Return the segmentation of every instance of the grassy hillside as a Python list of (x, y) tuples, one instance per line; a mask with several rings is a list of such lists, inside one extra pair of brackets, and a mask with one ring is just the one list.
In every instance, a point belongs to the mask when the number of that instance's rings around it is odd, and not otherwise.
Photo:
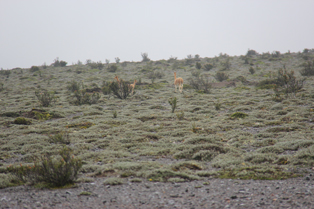
[[(47, 153), (55, 157), (64, 146), (71, 149), (75, 158), (82, 160), (83, 165), (80, 171), (79, 181), (89, 181), (97, 177), (111, 177), (112, 181), (140, 181), (144, 180), (157, 181), (187, 181), (209, 177), (252, 179), (277, 179), (293, 177), (304, 168), (314, 167), (314, 103), (314, 79), (309, 75), (301, 76), (305, 69), (313, 71), (314, 50), (305, 50), (301, 53), (269, 53), (257, 54), (251, 49), (245, 56), (232, 57), (225, 54), (212, 58), (189, 57), (183, 60), (172, 58), (166, 60), (139, 62), (127, 62), (111, 64), (93, 63), (60, 67), (48, 66), (41, 66), (24, 69), (17, 68), (9, 71), (0, 70), (0, 176), (0, 187), (5, 187), (17, 183), (7, 170), (8, 166), (31, 165)], [(132, 83), (136, 78), (137, 82), (133, 95), (129, 95), (126, 99), (119, 99), (107, 91), (115, 76)], [(294, 92), (283, 85), (274, 91), (274, 83), (279, 80), (278, 73), (281, 68), (284, 76), (292, 75), (300, 84), (305, 77), (304, 86)], [(174, 71), (185, 80), (183, 93), (174, 92)], [(176, 97), (177, 105), (173, 114), (169, 101)], [(219, 85), (217, 79), (224, 75), (216, 73), (224, 73), (228, 78)]]

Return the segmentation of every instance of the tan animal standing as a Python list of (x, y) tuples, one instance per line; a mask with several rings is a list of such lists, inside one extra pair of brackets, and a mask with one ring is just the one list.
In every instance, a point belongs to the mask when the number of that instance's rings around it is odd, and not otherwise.
[(129, 88), (132, 90), (132, 94), (133, 96), (134, 89), (137, 82), (135, 79), (133, 84), (129, 84)]
[(174, 72), (174, 78), (175, 92), (176, 92), (178, 86), (180, 93), (182, 93), (183, 89), (183, 79), (181, 77), (177, 78), (176, 77), (176, 72)]

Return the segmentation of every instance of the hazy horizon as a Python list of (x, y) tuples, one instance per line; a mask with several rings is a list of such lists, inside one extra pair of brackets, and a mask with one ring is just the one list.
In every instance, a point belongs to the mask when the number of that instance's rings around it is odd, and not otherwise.
[(213, 57), (223, 53), (233, 56), (246, 54), (248, 49), (255, 49), (258, 53), (278, 51), (284, 53), (288, 51), (295, 52), (301, 51), (305, 48), (314, 49), (314, 15), (312, 11), (314, 7), (314, 0), (278, 0), (274, 1), (266, 0), (232, 0), (213, 1), (197, 0), (193, 1), (183, 0), (165, 0), (155, 1), (133, 0), (109, 0), (105, 1), (97, 0), (90, 1), (84, 0), (49, 1), (35, 0), (24, 1), (20, 0), (0, 1), (0, 68), (11, 69), (16, 67), (29, 68), (33, 65), (51, 64), (55, 58), (66, 61), (70, 65), (79, 60), (84, 63), (88, 59), (105, 62), (106, 58), (115, 63), (115, 57), (119, 57), (121, 61), (142, 61), (141, 53), (148, 53), (150, 60), (168, 59), (172, 56), (182, 60), (189, 54), (193, 55), (198, 54), (202, 57)]

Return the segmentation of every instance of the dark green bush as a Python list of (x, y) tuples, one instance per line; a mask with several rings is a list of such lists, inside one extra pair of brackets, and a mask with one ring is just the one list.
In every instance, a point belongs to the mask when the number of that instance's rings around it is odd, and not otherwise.
[(254, 50), (250, 50), (250, 48), (247, 52), (246, 56), (251, 56), (258, 55), (258, 53)]
[(82, 88), (84, 88), (84, 84), (82, 82), (78, 82), (78, 81), (73, 80), (67, 85), (67, 89), (72, 92), (74, 92), (80, 90)]
[(165, 74), (161, 71), (153, 71), (148, 74), (148, 78), (152, 80), (152, 82), (153, 84), (155, 79), (159, 79), (163, 78)]
[(86, 89), (82, 89), (84, 90), (79, 90), (74, 92), (74, 101), (73, 103), (77, 105), (87, 104), (91, 105), (92, 104), (96, 104), (100, 98), (100, 96), (99, 92), (95, 92), (91, 93), (86, 92)]
[(250, 73), (253, 74), (255, 73), (255, 71), (253, 67), (250, 67), (249, 70)]
[(174, 98), (170, 98), (168, 101), (171, 106), (172, 112), (173, 114), (177, 106), (177, 99), (175, 96)]
[(35, 66), (33, 66), (30, 68), (30, 72), (35, 72), (40, 70), (39, 67)]
[(289, 94), (293, 94), (295, 96), (296, 93), (302, 89), (305, 81), (305, 78), (301, 80), (297, 80), (295, 76), (294, 75), (294, 71), (287, 72), (287, 70), (283, 69), (279, 69), (278, 72), (276, 81), (277, 87), (277, 88), (280, 87), (283, 89), (281, 91), (286, 94), (287, 97)]
[(52, 66), (57, 67), (65, 67), (67, 64), (67, 62), (61, 60), (60, 62), (58, 57), (57, 57), (52, 64)]
[(131, 88), (129, 88), (129, 84), (123, 80), (121, 78), (120, 81), (115, 81), (111, 83), (110, 84), (110, 89), (114, 95), (115, 96), (120, 99), (125, 99), (129, 96), (131, 92)]
[(212, 86), (208, 78), (209, 77), (201, 76), (200, 77), (192, 78), (192, 77), (188, 79), (190, 85), (195, 89), (199, 91), (201, 91), (205, 93), (210, 93), (211, 88)]
[(142, 62), (146, 62), (150, 61), (150, 58), (148, 58), (148, 53), (141, 53), (142, 58)]
[(223, 72), (217, 72), (215, 76), (215, 79), (221, 82), (228, 79), (230, 77), (228, 75)]
[(302, 76), (313, 76), (314, 74), (314, 59), (313, 61), (309, 61), (302, 64), (303, 69), (300, 72)]
[(73, 183), (77, 178), (78, 172), (82, 166), (81, 160), (74, 158), (72, 152), (69, 148), (65, 147), (59, 152), (59, 156), (54, 158), (47, 154), (41, 157), (39, 161), (35, 162), (34, 165), (18, 166), (8, 166), (7, 171), (16, 177), (22, 182), (26, 182), (35, 183), (42, 182), (47, 184), (50, 186), (57, 187), (62, 186)]
[(113, 64), (109, 66), (108, 69), (109, 72), (116, 72), (118, 69), (117, 65)]
[(196, 67), (199, 71), (202, 67), (202, 66), (200, 62), (198, 62), (196, 63)]
[(213, 64), (209, 63), (208, 63), (204, 65), (204, 69), (205, 71), (209, 71), (215, 66)]
[(52, 92), (44, 91), (43, 92), (35, 91), (35, 94), (37, 98), (43, 107), (47, 107), (49, 106), (56, 101), (56, 98)]
[(106, 95), (110, 95), (111, 94), (110, 83), (109, 83), (105, 81), (104, 81), (102, 85), (102, 88), (101, 89), (103, 94)]

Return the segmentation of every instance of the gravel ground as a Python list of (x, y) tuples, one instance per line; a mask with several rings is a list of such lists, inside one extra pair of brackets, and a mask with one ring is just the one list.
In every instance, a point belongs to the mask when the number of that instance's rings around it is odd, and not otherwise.
[(111, 186), (102, 184), (106, 178), (97, 178), (93, 183), (79, 183), (74, 188), (62, 189), (38, 189), (28, 186), (23, 186), (0, 189), (0, 202), (1, 208), (129, 208), (190, 208), (188, 209), (197, 208), (314, 208), (314, 175), (313, 173), (306, 176), (292, 179), (267, 181), (259, 180), (208, 179), (205, 181), (196, 181), (181, 183), (169, 183), (149, 182), (133, 183), (129, 182), (122, 185)]

